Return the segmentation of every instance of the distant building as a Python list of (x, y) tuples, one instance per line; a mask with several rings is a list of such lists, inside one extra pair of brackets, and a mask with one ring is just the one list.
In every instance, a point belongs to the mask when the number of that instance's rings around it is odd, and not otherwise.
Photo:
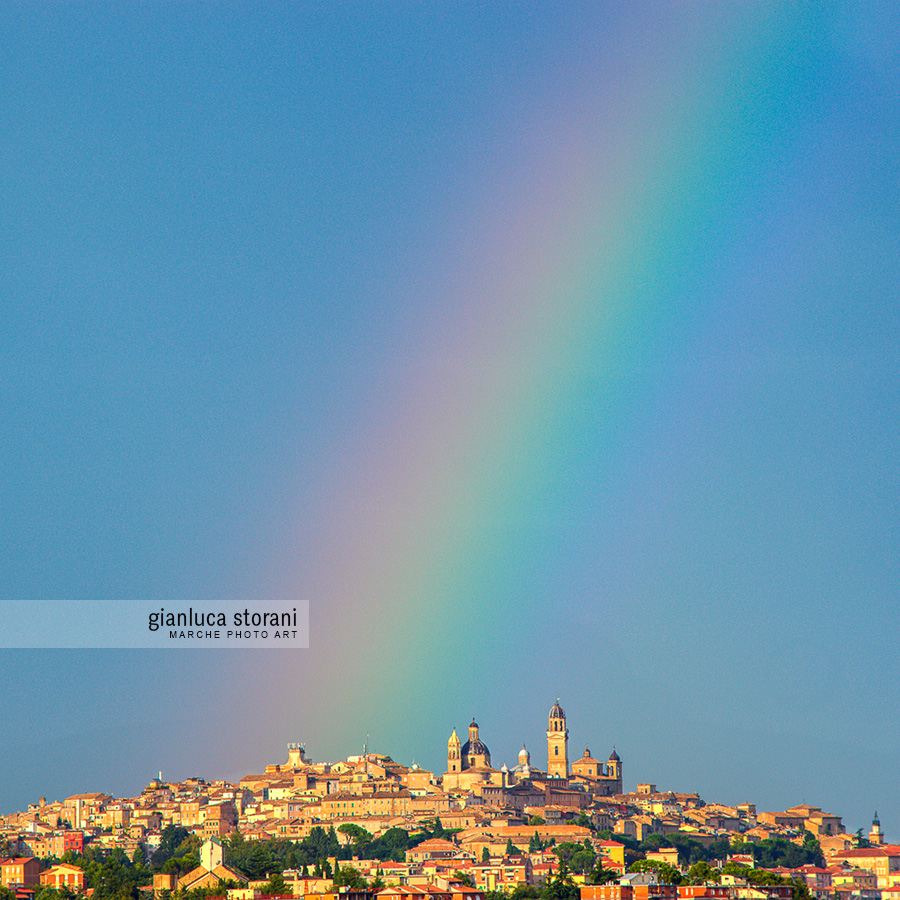
[(877, 846), (884, 843), (879, 817), (876, 809), (874, 815), (872, 825), (869, 835), (869, 840), (871, 844)]
[(593, 796), (609, 796), (622, 793), (622, 764), (619, 755), (613, 750), (606, 764), (591, 757), (587, 748), (583, 757), (569, 767), (567, 719), (558, 699), (549, 712), (547, 731), (548, 764), (546, 773), (533, 768), (528, 750), (523, 746), (518, 755), (518, 764), (510, 771), (505, 765), (499, 770), (492, 768), (490, 750), (480, 737), (478, 725), (474, 718), (469, 727), (469, 739), (463, 744), (454, 728), (447, 744), (447, 767), (442, 779), (443, 790), (472, 790), (487, 803), (523, 810), (525, 806), (558, 805), (581, 807)]
[(40, 882), (40, 861), (33, 857), (15, 857), (0, 861), (0, 885), (8, 888), (37, 886)]
[(448, 740), (447, 749), (447, 770), (443, 778), (444, 789), (474, 789), (477, 784), (502, 784), (503, 776), (501, 772), (491, 767), (491, 756), (489, 748), (479, 737), (479, 727), (474, 718), (469, 727), (469, 739), (462, 745), (455, 729)]
[(221, 842), (215, 838), (210, 838), (201, 847), (201, 865), (178, 879), (177, 886), (179, 890), (192, 890), (202, 887), (216, 887), (220, 882), (235, 881), (243, 885), (248, 884), (248, 879), (241, 873), (223, 864), (224, 851)]
[(59, 864), (40, 873), (39, 878), (41, 885), (48, 885), (53, 888), (58, 889), (66, 887), (75, 892), (84, 890), (84, 871), (79, 867), (69, 864)]
[(675, 900), (678, 896), (678, 889), (672, 885), (666, 885), (657, 883), (655, 878), (628, 881), (624, 877), (620, 883), (614, 883), (603, 885), (585, 885), (580, 888), (580, 894), (581, 900)]
[(558, 699), (550, 711), (549, 716), (547, 735), (548, 747), (548, 759), (547, 772), (551, 777), (568, 778), (568, 759), (567, 750), (569, 733), (566, 724), (566, 715)]

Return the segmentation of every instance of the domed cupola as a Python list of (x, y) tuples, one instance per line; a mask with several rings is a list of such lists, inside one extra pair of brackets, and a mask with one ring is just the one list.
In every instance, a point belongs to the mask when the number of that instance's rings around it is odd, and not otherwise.
[(483, 766), (490, 767), (490, 750), (480, 739), (478, 735), (479, 727), (474, 718), (469, 727), (469, 739), (462, 745), (461, 752), (464, 768), (470, 768), (476, 766)]

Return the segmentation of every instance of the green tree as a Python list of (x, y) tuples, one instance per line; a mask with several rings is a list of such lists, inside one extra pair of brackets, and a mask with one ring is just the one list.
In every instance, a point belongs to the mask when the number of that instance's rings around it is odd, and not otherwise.
[(663, 834), (650, 834), (641, 841), (639, 846), (641, 850), (648, 851), (656, 851), (663, 847), (672, 847), (673, 845)]
[(548, 878), (541, 892), (541, 900), (580, 900), (580, 889), (574, 882), (568, 872), (565, 863), (561, 863), (559, 871), (555, 878)]
[(403, 861), (405, 857), (405, 852), (410, 846), (410, 835), (404, 828), (393, 827), (367, 845), (367, 855), (371, 858), (383, 860)]
[(722, 860), (726, 859), (728, 854), (732, 852), (730, 843), (727, 838), (723, 838), (714, 841), (706, 848), (708, 861), (715, 859)]
[(510, 895), (511, 900), (535, 900), (535, 898), (540, 897), (541, 893), (533, 884), (517, 884), (513, 889)]
[(539, 889), (532, 885), (518, 884), (508, 896), (512, 900), (536, 900), (540, 895)]
[(616, 833), (607, 829), (597, 832), (597, 837), (609, 841), (615, 841), (625, 846), (627, 850), (638, 852), (642, 843), (634, 839), (623, 834)]
[(706, 848), (698, 841), (689, 835), (678, 832), (667, 834), (668, 845), (677, 848), (679, 865), (685, 867), (700, 861), (705, 861), (710, 857)]
[(588, 882), (592, 884), (607, 884), (618, 880), (619, 876), (617, 872), (603, 866), (603, 857), (598, 855), (596, 861), (594, 868), (590, 872), (588, 878)]
[(349, 836), (354, 844), (363, 844), (371, 841), (372, 837), (371, 833), (357, 824), (353, 823), (345, 823), (337, 827), (337, 831)]
[(561, 867), (577, 874), (583, 874), (590, 871), (594, 866), (597, 857), (588, 839), (583, 845), (572, 842), (564, 842), (555, 847), (554, 851), (560, 861)]
[(272, 872), (268, 881), (263, 887), (263, 894), (272, 896), (289, 894), (293, 893), (287, 885), (281, 872)]
[(698, 885), (705, 884), (709, 882), (719, 882), (721, 879), (721, 874), (718, 870), (714, 869), (705, 861), (698, 861), (691, 865), (684, 877), (683, 883), (694, 885)]
[[(191, 844), (187, 843), (192, 837), (191, 833), (181, 826), (169, 825), (161, 832), (160, 843), (156, 851), (152, 854), (150, 862), (153, 871), (165, 871), (161, 868), (165, 862), (175, 856), (182, 856), (189, 852), (192, 848)], [(196, 849), (199, 849), (199, 840), (196, 840)]]
[(659, 881), (664, 884), (668, 884), (677, 885), (681, 883), (682, 877), (678, 869), (668, 864), (655, 860), (650, 860), (642, 859), (635, 862), (629, 866), (629, 872), (650, 872), (655, 873)]
[(484, 846), (482, 852), (481, 859), (482, 863), (490, 863), (491, 858), (489, 850), (487, 846)]
[[(33, 900), (59, 900), (61, 893), (48, 885), (42, 885), (38, 886), (34, 895)], [(71, 891), (67, 892), (71, 895)]]
[(333, 884), (335, 888), (347, 887), (352, 890), (364, 890), (369, 887), (365, 879), (358, 870), (348, 864), (342, 868), (338, 867), (335, 868)]

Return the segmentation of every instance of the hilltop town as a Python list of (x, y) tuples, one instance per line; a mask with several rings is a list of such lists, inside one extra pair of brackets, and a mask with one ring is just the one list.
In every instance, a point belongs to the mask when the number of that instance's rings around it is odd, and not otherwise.
[(0, 900), (136, 900), (140, 897), (182, 900), (258, 900), (263, 897), (300, 897), (317, 900), (496, 900), (508, 896), (516, 900), (809, 900), (900, 900), (900, 846), (886, 844), (876, 815), (869, 835), (846, 833), (840, 817), (806, 804), (775, 812), (758, 811), (752, 802), (733, 807), (639, 783), (635, 792), (623, 791), (623, 762), (614, 748), (604, 762), (593, 758), (589, 749), (570, 759), (566, 713), (557, 701), (548, 714), (546, 767), (542, 770), (523, 746), (515, 768), (495, 768), (476, 721), (471, 721), (464, 743), (454, 728), (448, 740), (445, 772), (434, 772), (367, 751), (339, 762), (313, 763), (301, 744), (288, 744), (288, 759), (233, 783), (192, 778), (173, 783), (154, 778), (137, 797), (117, 798), (101, 793), (78, 794), (56, 802), (41, 801), (0, 819)]

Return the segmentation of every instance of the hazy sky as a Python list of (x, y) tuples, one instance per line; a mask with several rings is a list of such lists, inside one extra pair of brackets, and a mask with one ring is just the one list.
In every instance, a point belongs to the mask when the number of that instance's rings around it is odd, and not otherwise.
[[(889, 840), (900, 840), (898, 665), (900, 306), (898, 7), (885, 3), (8, 3), (0, 5), (0, 361), (4, 422), (0, 444), (0, 614), (7, 637), (29, 607), (45, 622), (15, 649), (0, 650), (0, 813), (85, 790), (133, 795), (153, 776), (235, 778), (286, 758), (285, 742), (301, 739), (317, 761), (371, 749), (442, 771), (448, 735), (476, 717), (498, 767), (525, 744), (544, 766), (546, 715), (557, 696), (569, 715), (571, 756), (621, 754), (626, 780), (772, 810), (808, 801), (867, 829), (877, 807)], [(310, 604), (309, 650), (54, 650), (62, 615), (74, 638), (89, 610), (114, 632), (142, 628), (153, 608), (287, 608)], [(118, 645), (98, 629), (97, 648)]]

